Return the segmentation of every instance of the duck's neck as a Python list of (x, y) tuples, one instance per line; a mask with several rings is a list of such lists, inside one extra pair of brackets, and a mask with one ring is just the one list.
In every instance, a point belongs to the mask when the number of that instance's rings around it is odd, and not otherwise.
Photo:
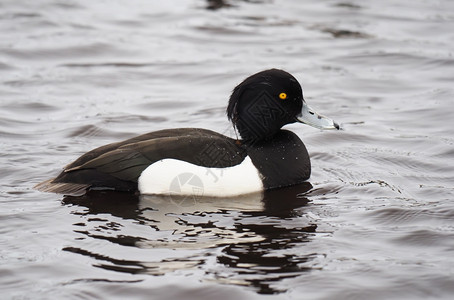
[(281, 130), (270, 139), (258, 141), (253, 143), (247, 142), (243, 145), (255, 166), (264, 177), (263, 180), (266, 189), (281, 187), (300, 183), (308, 179), (311, 173), (311, 166), (309, 156), (306, 148), (304, 144), (297, 135), (290, 131), (285, 130)]

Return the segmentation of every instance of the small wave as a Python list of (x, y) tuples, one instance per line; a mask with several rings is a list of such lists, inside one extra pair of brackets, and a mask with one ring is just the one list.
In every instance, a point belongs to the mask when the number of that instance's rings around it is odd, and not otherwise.
[(325, 33), (329, 33), (335, 38), (361, 38), (363, 39), (372, 37), (371, 36), (371, 35), (357, 31), (355, 31), (344, 29), (325, 28), (320, 30)]
[(77, 137), (111, 137), (116, 135), (111, 131), (107, 130), (99, 127), (95, 125), (84, 125), (86, 126), (81, 126), (76, 128), (76, 129), (71, 130), (66, 136), (72, 138)]
[(107, 67), (126, 68), (139, 68), (153, 66), (159, 65), (155, 63), (143, 63), (121, 62), (107, 62), (105, 63), (68, 63), (59, 65), (60, 67), (79, 68), (84, 68), (103, 67)]
[(9, 70), (15, 69), (16, 68), (11, 65), (1, 62), (0, 63), (0, 71)]
[(23, 103), (19, 102), (14, 102), (10, 103), (0, 106), (1, 111), (6, 110), (10, 112), (21, 113), (21, 114), (25, 113), (36, 114), (38, 110), (38, 112), (51, 112), (59, 110), (57, 106), (35, 101), (32, 101)]
[(433, 230), (425, 229), (419, 229), (410, 232), (404, 235), (394, 239), (395, 242), (401, 245), (412, 247), (416, 246), (421, 247), (433, 248), (434, 247), (446, 247), (452, 249), (454, 237), (453, 233), (447, 233)]
[(20, 48), (4, 49), (0, 50), (0, 52), (8, 56), (19, 59), (28, 60), (36, 60), (49, 59), (54, 60), (60, 58), (73, 58), (76, 56), (82, 56), (104, 55), (109, 52), (117, 52), (116, 48), (112, 45), (107, 43), (101, 43), (97, 43), (87, 44), (82, 46), (78, 45), (67, 46), (63, 47), (35, 48)]

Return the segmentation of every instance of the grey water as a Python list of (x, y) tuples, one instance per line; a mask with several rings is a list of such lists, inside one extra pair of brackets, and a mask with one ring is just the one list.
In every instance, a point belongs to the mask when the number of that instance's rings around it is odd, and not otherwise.
[[(225, 1), (180, 0), (168, 1), (120, 1), (6, 0), (0, 2), (0, 290), (1, 299), (228, 299), (451, 299), (454, 294), (454, 55), (454, 2), (447, 0), (356, 1), (352, 0), (296, 1), (289, 0)], [(235, 137), (224, 111), (232, 88), (250, 74), (272, 67), (288, 70), (301, 82), (307, 104), (340, 123), (342, 131), (322, 131), (299, 124), (285, 127), (297, 133), (307, 146), (312, 162), (312, 175), (307, 184), (234, 199), (146, 197), (110, 192), (94, 192), (79, 198), (36, 192), (32, 186), (57, 174), (61, 168), (92, 148), (163, 128), (202, 127)]]

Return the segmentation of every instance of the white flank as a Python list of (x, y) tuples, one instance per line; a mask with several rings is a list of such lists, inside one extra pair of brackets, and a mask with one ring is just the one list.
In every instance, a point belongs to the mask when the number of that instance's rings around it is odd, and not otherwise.
[(224, 168), (210, 168), (198, 166), (187, 162), (173, 159), (163, 159), (151, 165), (144, 170), (138, 180), (138, 187), (141, 194), (149, 194), (177, 196), (187, 196), (200, 197), (204, 196), (213, 197), (230, 197), (262, 191), (263, 185), (259, 172), (253, 164), (249, 157), (246, 157), (241, 164), (232, 167)]

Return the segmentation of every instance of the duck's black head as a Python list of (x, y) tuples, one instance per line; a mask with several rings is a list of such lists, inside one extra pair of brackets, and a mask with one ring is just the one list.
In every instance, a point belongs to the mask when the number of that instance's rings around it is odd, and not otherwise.
[[(289, 73), (278, 69), (270, 69), (255, 74), (247, 78), (234, 89), (229, 101), (227, 109), (227, 115), (229, 119), (238, 130), (241, 136), (245, 142), (253, 142), (268, 139), (274, 136), (284, 125), (296, 122), (302, 122), (316, 127), (329, 129), (330, 128), (339, 128), (333, 121), (318, 115), (305, 104), (301, 87), (297, 80)], [(322, 124), (316, 119), (325, 119), (330, 121), (331, 123)], [(309, 117), (316, 120), (307, 120)], [(306, 113), (308, 118), (303, 118)]]

